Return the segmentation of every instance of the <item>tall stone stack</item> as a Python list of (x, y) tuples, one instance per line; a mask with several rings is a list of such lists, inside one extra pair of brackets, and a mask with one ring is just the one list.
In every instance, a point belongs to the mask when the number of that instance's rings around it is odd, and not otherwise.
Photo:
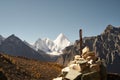
[(81, 51), (83, 52), (81, 56), (79, 55), (74, 56), (74, 60), (70, 62), (70, 64), (66, 67), (63, 69), (62, 68), (61, 74), (58, 78), (52, 79), (55, 80), (107, 80), (107, 75), (105, 66), (103, 65), (103, 61), (95, 55), (95, 52), (88, 51), (90, 50), (88, 49), (90, 48), (86, 47)]

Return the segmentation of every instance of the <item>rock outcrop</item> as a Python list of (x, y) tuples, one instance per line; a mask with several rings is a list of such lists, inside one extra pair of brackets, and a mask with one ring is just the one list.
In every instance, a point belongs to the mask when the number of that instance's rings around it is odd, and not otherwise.
[(103, 63), (105, 62), (101, 60), (100, 61), (99, 57), (96, 56), (95, 52), (90, 52), (88, 47), (85, 47), (82, 52), (82, 53), (81, 57), (80, 55), (75, 55), (74, 60), (70, 62), (70, 64), (66, 67), (62, 69), (62, 73), (61, 74), (58, 78), (52, 80), (107, 80), (107, 75), (106, 68)]
[(120, 27), (113, 27), (112, 25), (108, 25), (107, 27), (102, 34), (95, 37), (94, 37), (87, 39), (87, 38), (83, 41), (85, 42), (84, 45), (88, 45), (86, 46), (90, 47), (90, 49), (95, 51), (97, 56), (98, 56), (102, 59), (104, 59), (107, 66), (108, 73), (109, 72), (120, 73), (119, 66), (120, 68), (120, 62), (119, 64), (120, 60)]
[[(120, 64), (120, 27), (115, 27), (111, 25), (108, 25), (104, 31), (104, 32), (97, 36), (91, 37), (87, 37), (83, 38), (83, 47), (86, 46), (88, 46), (89, 47), (91, 51), (95, 51), (95, 53), (99, 58), (104, 60), (107, 67), (107, 71), (109, 72), (120, 73), (120, 68), (119, 70)], [(63, 61), (61, 61), (62, 64), (66, 66), (70, 60), (73, 60), (74, 55), (81, 53), (79, 52), (80, 46), (79, 40), (76, 40), (73, 46), (66, 47), (63, 51), (64, 54), (60, 56), (62, 57), (58, 58), (58, 62), (61, 58)]]

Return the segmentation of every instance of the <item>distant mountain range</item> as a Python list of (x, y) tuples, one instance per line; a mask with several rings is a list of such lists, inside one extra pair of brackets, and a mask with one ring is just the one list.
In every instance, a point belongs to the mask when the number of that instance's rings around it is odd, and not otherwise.
[(26, 45), (24, 42), (14, 35), (12, 35), (7, 38), (3, 40), (1, 38), (0, 52), (6, 53), (9, 54), (16, 56), (22, 56), (30, 58), (32, 58), (45, 61), (47, 58), (43, 58), (46, 57), (42, 54), (44, 53), (46, 53), (42, 51), (38, 53), (39, 52), (37, 52), (33, 49)]
[[(44, 61), (53, 61), (59, 63), (63, 65), (66, 65), (73, 59), (74, 55), (79, 54), (80, 45), (79, 40), (76, 40), (74, 44), (72, 46), (72, 44), (65, 35), (61, 33), (57, 38), (53, 41), (47, 38), (45, 39), (38, 39), (33, 46), (28, 43), (29, 42), (23, 41), (21, 39), (14, 35), (9, 36), (8, 38), (3, 38), (5, 37), (0, 36), (0, 52), (5, 53), (16, 56), (22, 56), (39, 60)], [(91, 37), (84, 37), (83, 40), (83, 49), (86, 45), (87, 46), (89, 47), (91, 51), (95, 51), (96, 55), (102, 59), (104, 60), (105, 64), (107, 67), (107, 69), (109, 72), (120, 73), (120, 68), (119, 70), (120, 64), (120, 27), (115, 27), (111, 25), (108, 25), (104, 31), (99, 35)], [(48, 54), (52, 54), (53, 55), (50, 55)]]
[(62, 54), (62, 48), (63, 50), (66, 46), (70, 46), (72, 44), (67, 38), (66, 36), (65, 38), (65, 35), (61, 33), (57, 38), (53, 41), (47, 38), (45, 39), (39, 39), (36, 41), (34, 45), (32, 45), (25, 41), (23, 41), (19, 38), (13, 34), (14, 35), (12, 35), (7, 38), (3, 38), (5, 37), (0, 36), (0, 52), (6, 53), (11, 55), (18, 56), (22, 56), (35, 59), (45, 61), (55, 61), (58, 56), (53, 56), (56, 55)]
[[(52, 54), (54, 52), (58, 53), (62, 53), (62, 50), (66, 47), (72, 45), (72, 44), (68, 39), (62, 32), (61, 34), (59, 34), (57, 38), (53, 41), (47, 38), (45, 39), (38, 39), (33, 46), (36, 50), (36, 51), (39, 50), (43, 50), (45, 52)], [(57, 55), (57, 54), (56, 53), (56, 55)]]

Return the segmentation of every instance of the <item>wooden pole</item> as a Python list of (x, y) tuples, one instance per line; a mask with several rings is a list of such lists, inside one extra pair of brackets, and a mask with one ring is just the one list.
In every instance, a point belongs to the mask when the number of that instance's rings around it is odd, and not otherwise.
[(80, 57), (82, 54), (82, 29), (79, 30), (80, 44)]

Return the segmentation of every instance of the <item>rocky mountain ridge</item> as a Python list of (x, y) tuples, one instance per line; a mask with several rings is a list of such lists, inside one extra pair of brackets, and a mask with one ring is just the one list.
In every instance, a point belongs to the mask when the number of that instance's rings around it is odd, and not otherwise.
[[(97, 36), (91, 37), (87, 37), (83, 38), (83, 49), (86, 45), (87, 46), (89, 47), (91, 51), (95, 51), (96, 55), (105, 61), (105, 63), (107, 67), (107, 71), (110, 72), (116, 73), (120, 73), (120, 68), (119, 70), (120, 64), (120, 27), (115, 27), (111, 25), (108, 25), (104, 31), (104, 32)], [(58, 63), (66, 65), (72, 60), (74, 55), (81, 53), (79, 52), (80, 46), (79, 40), (76, 40), (73, 46), (70, 46), (64, 49), (63, 52), (65, 54), (60, 55), (62, 56), (57, 59)]]
[(50, 57), (46, 55), (45, 54), (44, 56), (45, 52), (39, 50), (39, 52), (37, 52), (33, 49), (27, 45), (20, 39), (14, 35), (12, 35), (10, 36), (3, 41), (2, 42), (0, 46), (0, 52), (6, 53), (11, 55), (18, 56), (22, 56), (26, 57), (40, 60), (45, 61)]
[[(57, 60), (59, 54), (58, 53), (57, 51), (62, 49), (57, 49), (59, 48), (63, 48), (67, 46), (66, 45), (67, 44), (68, 44), (67, 47), (68, 45), (69, 47), (69, 43), (70, 43), (67, 39), (63, 34), (60, 34), (60, 37), (59, 35), (56, 41), (58, 42), (58, 43), (56, 46), (54, 42), (55, 41), (52, 41), (49, 39), (48, 38), (43, 40), (41, 39), (40, 38), (37, 42), (36, 40), (35, 46), (29, 44), (28, 42), (24, 41), (23, 41), (19, 38), (13, 34), (9, 36), (10, 37), (5, 38), (1, 36), (0, 37), (0, 52), (1, 52), (12, 55), (17, 56), (23, 56), (28, 58), (35, 59), (43, 61), (56, 61), (56, 58)], [(59, 44), (59, 46), (61, 43), (62, 47), (57, 46)], [(63, 44), (65, 39), (66, 43), (66, 44), (64, 44)], [(50, 55), (51, 53), (55, 55)], [(48, 54), (45, 52), (49, 52)]]

